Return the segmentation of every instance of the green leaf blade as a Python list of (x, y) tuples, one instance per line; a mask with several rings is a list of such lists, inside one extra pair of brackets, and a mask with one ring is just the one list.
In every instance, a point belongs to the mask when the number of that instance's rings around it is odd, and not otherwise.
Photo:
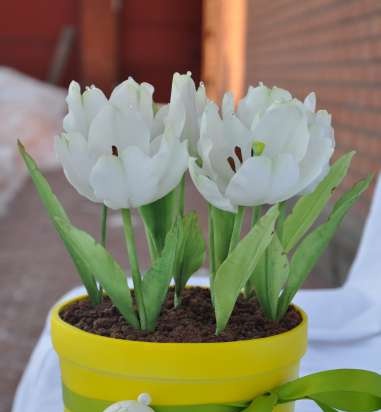
[(261, 257), (265, 250), (272, 240), (274, 233), (275, 223), (279, 213), (277, 204), (270, 209), (238, 244), (233, 251), (222, 264), (218, 270), (215, 277), (213, 291), (217, 326), (216, 333), (220, 333), (225, 327), (233, 310), (236, 301), (243, 288), (253, 272)]
[(171, 280), (173, 276), (176, 261), (177, 243), (182, 241), (182, 230), (181, 221), (179, 218), (167, 235), (164, 247), (161, 256), (157, 259), (152, 267), (145, 274), (142, 281), (142, 288), (145, 305), (147, 320), (147, 330), (151, 331), (155, 328), (157, 319), (160, 313), (163, 304), (166, 298)]
[(247, 408), (246, 408), (241, 412), (272, 412), (274, 407), (277, 405), (277, 399), (278, 401), (276, 394), (272, 393), (268, 393), (260, 396), (255, 399), (254, 400)]
[(330, 169), (328, 174), (313, 192), (302, 197), (297, 201), (291, 213), (286, 219), (283, 226), (283, 232), (282, 243), (286, 252), (289, 252), (299, 241), (319, 216), (338, 185), (339, 185), (346, 175), (355, 152), (349, 152), (336, 161)]
[(274, 390), (277, 395), (280, 402), (283, 403), (294, 401), (301, 399), (312, 399), (334, 408), (346, 411), (371, 411), (381, 409), (381, 375), (369, 371), (357, 369), (337, 369), (312, 374), (295, 380), (282, 385)]
[(368, 177), (358, 182), (337, 201), (327, 221), (321, 225), (304, 238), (291, 259), (290, 274), (287, 285), (283, 292), (281, 297), (278, 317), (281, 318), (285, 313), (290, 303), (323, 252), (339, 226), (348, 211), (358, 199), (361, 195), (369, 186), (373, 177), (370, 174)]
[(289, 265), (288, 258), (284, 251), (281, 243), (277, 235), (274, 236), (269, 246), (262, 256), (253, 274), (250, 278), (250, 282), (254, 285), (256, 296), (262, 308), (269, 319), (276, 320), (278, 311), (278, 304), (280, 293), (288, 278), (290, 269)]
[(214, 260), (214, 267), (216, 272), (220, 266), (229, 254), (230, 243), (235, 221), (236, 214), (229, 212), (224, 211), (217, 208), (213, 206), (210, 206), (209, 211), (211, 215), (211, 222), (213, 229), (212, 231), (213, 235), (211, 241), (213, 242)]
[[(18, 141), (18, 148), (31, 177), (41, 201), (46, 209), (51, 220), (56, 230), (60, 233), (56, 220), (58, 218), (68, 223), (71, 223), (65, 211), (57, 198), (53, 192), (49, 184), (39, 169), (36, 163), (30, 155), (26, 151), (23, 145)], [(83, 263), (75, 249), (73, 249), (61, 232), (60, 236), (69, 254), (86, 289), (92, 303), (96, 304), (100, 303), (101, 295), (93, 275)]]
[(69, 223), (59, 218), (55, 218), (58, 230), (63, 238), (64, 237), (70, 246), (77, 251), (77, 256), (81, 261), (95, 277), (102, 286), (114, 304), (129, 324), (136, 328), (139, 328), (139, 323), (134, 309), (129, 287), (128, 288), (127, 278), (123, 270), (106, 249), (95, 241), (89, 234), (76, 228)]
[(152, 203), (139, 208), (139, 212), (144, 224), (150, 252), (152, 262), (159, 257), (164, 247), (166, 236), (172, 227), (178, 213), (178, 189), (175, 189), (162, 198)]
[(181, 293), (192, 274), (196, 272), (201, 267), (205, 260), (206, 252), (206, 245), (202, 230), (199, 224), (197, 213), (193, 212), (183, 217), (183, 244), (180, 252), (177, 257), (176, 272), (174, 273), (176, 294), (177, 298), (180, 298)]

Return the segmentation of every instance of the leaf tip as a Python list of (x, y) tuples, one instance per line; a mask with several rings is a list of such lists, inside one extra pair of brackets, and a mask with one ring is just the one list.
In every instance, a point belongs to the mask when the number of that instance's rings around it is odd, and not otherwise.
[(20, 139), (17, 139), (17, 145), (19, 153), (23, 156), (26, 154), (25, 146), (23, 144)]

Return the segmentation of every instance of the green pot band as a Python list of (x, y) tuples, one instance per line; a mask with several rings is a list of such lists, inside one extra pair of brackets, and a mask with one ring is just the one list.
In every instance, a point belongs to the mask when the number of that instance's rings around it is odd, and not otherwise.
[[(109, 401), (87, 398), (72, 391), (63, 384), (63, 396), (65, 407), (71, 412), (102, 412), (116, 401)], [(172, 405), (167, 406), (163, 405), (158, 406), (150, 405), (155, 412), (239, 412), (243, 410), (248, 403), (244, 401), (242, 404), (230, 405), (211, 405), (184, 405), (180, 406)]]
[[(152, 405), (152, 409), (156, 412), (272, 412), (273, 408), (277, 405), (304, 399), (309, 399), (315, 401), (323, 412), (336, 412), (337, 410), (354, 412), (375, 411), (381, 410), (381, 375), (370, 371), (351, 369), (340, 369), (317, 373), (297, 379), (282, 385), (256, 398), (251, 402), (244, 402), (240, 404), (200, 405), (188, 405), (176, 406)], [(114, 402), (88, 398), (75, 393), (64, 385), (63, 392), (64, 403), (69, 412), (102, 412)], [(116, 402), (124, 400), (119, 398)]]

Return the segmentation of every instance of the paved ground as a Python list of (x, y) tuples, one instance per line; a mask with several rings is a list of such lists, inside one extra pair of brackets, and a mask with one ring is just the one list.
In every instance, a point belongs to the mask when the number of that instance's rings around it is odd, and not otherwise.
[[(52, 227), (30, 181), (28, 181), (12, 203), (8, 214), (0, 219), (0, 302), (2, 311), (0, 321), (0, 412), (10, 412), (14, 391), (25, 364), (40, 332), (48, 310), (60, 296), (79, 282), (68, 256)], [(97, 236), (99, 207), (83, 199), (69, 186), (60, 172), (50, 172), (47, 177), (75, 224)], [(124, 264), (126, 263), (119, 216), (113, 213), (110, 220), (109, 246), (115, 256)], [(188, 185), (187, 197), (193, 209), (200, 209), (202, 216), (202, 224), (206, 227), (205, 209), (200, 207), (200, 199), (197, 193)], [(143, 233), (137, 218), (135, 224), (139, 227), (138, 236), (138, 246), (142, 254), (143, 261), (147, 264), (147, 253), (145, 249)], [(314, 276), (306, 286), (311, 287), (326, 287), (331, 284), (327, 279)]]

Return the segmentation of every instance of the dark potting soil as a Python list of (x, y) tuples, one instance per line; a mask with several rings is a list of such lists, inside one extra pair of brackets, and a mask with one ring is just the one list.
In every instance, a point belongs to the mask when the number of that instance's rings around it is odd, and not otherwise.
[(154, 332), (147, 332), (136, 330), (127, 323), (107, 296), (103, 302), (94, 308), (88, 299), (78, 301), (63, 309), (60, 315), (63, 320), (76, 327), (88, 332), (103, 336), (130, 340), (156, 342), (225, 342), (273, 336), (289, 330), (300, 324), (302, 319), (300, 313), (291, 305), (283, 319), (277, 322), (266, 319), (255, 297), (248, 300), (240, 296), (227, 327), (219, 336), (215, 336), (215, 324), (214, 313), (208, 288), (192, 287), (184, 290), (181, 306), (174, 308), (173, 300), (174, 296), (173, 289), (169, 291), (167, 301), (163, 308)]

